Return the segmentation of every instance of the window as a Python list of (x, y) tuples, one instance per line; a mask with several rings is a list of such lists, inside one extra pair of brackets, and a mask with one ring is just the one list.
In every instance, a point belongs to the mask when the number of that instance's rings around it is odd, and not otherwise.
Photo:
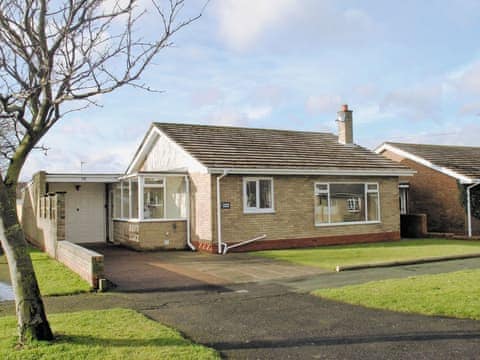
[(165, 188), (164, 184), (165, 182), (163, 178), (144, 178), (144, 219), (159, 219), (165, 217)]
[(315, 186), (315, 225), (339, 224), (358, 223), (378, 222), (380, 219), (378, 183), (317, 183)]
[(244, 212), (258, 213), (274, 212), (273, 203), (273, 180), (270, 178), (244, 178)]
[(183, 219), (187, 218), (188, 208), (187, 179), (185, 175), (179, 175), (145, 174), (141, 174), (128, 176), (113, 186), (113, 191), (111, 199), (113, 202), (113, 215), (114, 219), (145, 221)]
[(407, 186), (403, 185), (401, 185), (401, 186), (399, 189), (399, 196), (400, 214), (402, 214), (403, 215), (408, 213), (408, 192), (409, 188)]

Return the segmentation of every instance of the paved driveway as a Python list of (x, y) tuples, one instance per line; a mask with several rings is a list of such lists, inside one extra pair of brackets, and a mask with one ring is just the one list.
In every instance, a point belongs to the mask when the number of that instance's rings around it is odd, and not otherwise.
[(126, 291), (165, 290), (179, 290), (189, 288), (196, 288), (222, 286), (230, 284), (271, 281), (284, 279), (303, 278), (328, 272), (318, 268), (291, 264), (287, 262), (262, 258), (248, 254), (229, 254), (224, 256), (197, 252), (179, 251), (138, 252), (119, 247), (95, 248), (95, 250), (105, 255), (105, 274), (107, 278), (118, 286), (118, 290)]

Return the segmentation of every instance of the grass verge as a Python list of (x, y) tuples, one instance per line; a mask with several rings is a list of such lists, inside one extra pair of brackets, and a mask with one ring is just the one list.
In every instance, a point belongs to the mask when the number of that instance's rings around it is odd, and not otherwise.
[(272, 259), (284, 260), (298, 264), (317, 267), (332, 270), (338, 265), (344, 266), (348, 265), (371, 264), (389, 261), (402, 261), (441, 256), (462, 255), (476, 253), (480, 253), (480, 241), (469, 241), (438, 239), (417, 239), (413, 240), (404, 240), (393, 242), (348, 245), (323, 247), (304, 249), (280, 250), (260, 251), (253, 254)]
[(89, 311), (49, 315), (49, 319), (57, 338), (53, 343), (37, 342), (20, 349), (15, 349), (16, 335), (16, 319), (12, 316), (0, 318), (0, 359), (67, 359), (71, 360), (80, 359), (219, 359), (218, 355), (214, 350), (195, 344), (184, 338), (176, 331), (152, 320), (132, 310), (122, 309), (109, 309), (111, 310)]
[(384, 309), (401, 312), (416, 313), (427, 315), (445, 316), (480, 320), (480, 284), (478, 280), (480, 276), (480, 270), (466, 270), (457, 272), (396, 279), (371, 282), (363, 284), (338, 288), (315, 290), (313, 294), (326, 298), (356, 305), (360, 305), (372, 308)]
[[(45, 296), (50, 296), (67, 295), (92, 291), (90, 285), (78, 275), (59, 262), (51, 258), (45, 253), (34, 248), (30, 248), (30, 254), (40, 288), (41, 294)], [(0, 266), (5, 274), (8, 272), (8, 266), (5, 257), (2, 255), (0, 262)]]

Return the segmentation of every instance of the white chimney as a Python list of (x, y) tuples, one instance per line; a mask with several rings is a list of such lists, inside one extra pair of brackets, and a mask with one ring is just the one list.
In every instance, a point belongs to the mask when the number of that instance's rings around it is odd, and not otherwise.
[(337, 112), (338, 134), (338, 139), (339, 143), (343, 144), (352, 145), (353, 143), (353, 135), (352, 114), (352, 110), (348, 110), (348, 105), (344, 104), (346, 105), (342, 105), (341, 110)]

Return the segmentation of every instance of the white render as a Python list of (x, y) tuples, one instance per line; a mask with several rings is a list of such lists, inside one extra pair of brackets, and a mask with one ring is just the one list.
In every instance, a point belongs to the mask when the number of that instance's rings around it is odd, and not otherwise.
[(193, 173), (207, 173), (206, 167), (193, 157), (178, 144), (171, 139), (156, 128), (152, 128), (143, 143), (137, 154), (127, 170), (128, 174), (138, 171), (150, 171), (154, 172), (169, 171), (187, 171)]

